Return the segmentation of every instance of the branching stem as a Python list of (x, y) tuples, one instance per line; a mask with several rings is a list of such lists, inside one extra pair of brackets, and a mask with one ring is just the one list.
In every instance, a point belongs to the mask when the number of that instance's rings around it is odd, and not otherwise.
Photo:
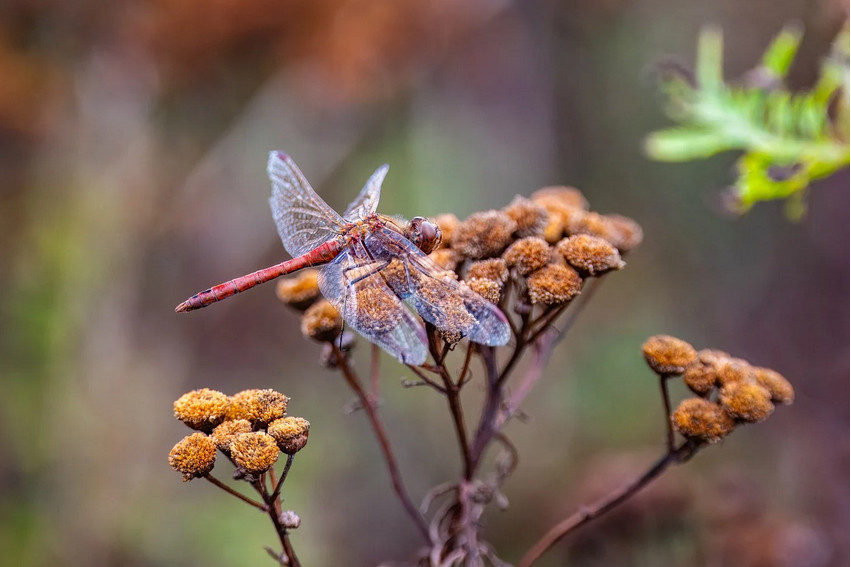
[(428, 526), (423, 517), (412, 501), (405, 488), (397, 462), (385, 430), (379, 418), (373, 401), (364, 390), (357, 376), (349, 365), (344, 355), (336, 346), (332, 345), (344, 378), (355, 393), (367, 415), (369, 421), (378, 442), (390, 475), (392, 485), (401, 503), (421, 534), (427, 542), (430, 541)]

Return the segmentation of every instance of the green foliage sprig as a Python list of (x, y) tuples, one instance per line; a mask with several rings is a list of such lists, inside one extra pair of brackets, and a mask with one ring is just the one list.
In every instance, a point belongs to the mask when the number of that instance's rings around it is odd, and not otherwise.
[(766, 51), (759, 66), (752, 70), (737, 84), (724, 83), (722, 68), (723, 39), (720, 30), (709, 28), (700, 33), (694, 77), (681, 73), (667, 73), (660, 84), (668, 99), (667, 113), (680, 125), (651, 133), (645, 141), (646, 152), (653, 159), (664, 161), (687, 161), (708, 157), (727, 150), (744, 150), (744, 154), (737, 162), (737, 179), (733, 188), (734, 210), (745, 212), (758, 201), (787, 198), (786, 213), (791, 218), (799, 218), (805, 211), (805, 191), (813, 181), (827, 176), (849, 164), (849, 112), (848, 85), (849, 31), (847, 22), (833, 43), (830, 54), (823, 61), (817, 83), (808, 92), (790, 93), (784, 82), (801, 41), (802, 32), (797, 26), (788, 26), (778, 34)]

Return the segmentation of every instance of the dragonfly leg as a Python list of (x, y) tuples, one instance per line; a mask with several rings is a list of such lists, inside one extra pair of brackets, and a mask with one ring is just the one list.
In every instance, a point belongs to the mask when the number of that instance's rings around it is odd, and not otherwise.
[(348, 280), (348, 272), (358, 269), (363, 269), (365, 265), (355, 265), (346, 267), (342, 270), (350, 284), (353, 285), (376, 274), (389, 265), (390, 261), (374, 261), (373, 266), (365, 273), (358, 275), (354, 279)]

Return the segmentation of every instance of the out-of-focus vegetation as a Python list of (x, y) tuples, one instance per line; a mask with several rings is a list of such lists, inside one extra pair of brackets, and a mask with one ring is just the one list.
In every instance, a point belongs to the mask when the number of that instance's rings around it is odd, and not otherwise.
[(669, 99), (669, 115), (681, 125), (655, 132), (646, 139), (646, 149), (651, 158), (663, 161), (684, 161), (712, 156), (720, 152), (739, 149), (747, 151), (736, 163), (737, 177), (731, 208), (743, 212), (757, 202), (774, 199), (787, 199), (786, 211), (790, 218), (799, 219), (805, 210), (804, 192), (813, 181), (832, 174), (849, 164), (849, 38), (847, 21), (821, 66), (817, 83), (807, 92), (793, 93), (783, 83), (787, 76), (802, 39), (802, 31), (797, 27), (787, 27), (776, 37), (763, 56), (761, 65), (748, 73), (740, 84), (731, 85), (724, 83), (722, 65), (722, 35), (717, 29), (704, 29), (699, 38), (696, 69), (693, 76), (683, 76), (673, 73), (662, 82)]
[[(682, 565), (696, 553), (727, 565), (762, 565), (754, 547), (747, 542), (776, 542), (802, 565), (848, 564), (848, 179), (846, 171), (813, 182), (805, 218), (791, 227), (769, 202), (736, 221), (714, 214), (708, 200), (735, 161), (727, 156), (675, 165), (650, 161), (640, 151), (644, 136), (667, 125), (646, 70), (666, 55), (689, 56), (699, 31), (712, 22), (725, 32), (725, 66), (732, 77), (748, 70), (787, 21), (802, 21), (803, 39), (786, 81), (793, 93), (816, 84), (823, 58), (847, 17), (847, 3), (830, 0), (768, 0), (691, 3), (669, 0), (492, 2), (344, 0), (170, 0), (51, 3), (9, 0), (0, 11), (0, 555), (8, 565), (254, 566), (269, 561), (266, 519), (197, 483), (182, 484), (165, 457), (183, 430), (170, 411), (180, 393), (205, 386), (229, 392), (271, 387), (293, 398), (292, 411), (311, 418), (311, 438), (288, 485), (286, 507), (299, 510), (298, 549), (305, 565), (373, 564), (384, 558), (404, 558), (417, 538), (394, 501), (362, 414), (344, 415), (350, 396), (335, 375), (318, 368), (319, 348), (300, 337), (298, 319), (262, 287), (191, 316), (174, 315), (175, 303), (208, 285), (285, 259), (267, 204), (266, 157), (270, 149), (288, 150), (331, 206), (342, 210), (377, 164), (390, 163), (379, 212), (412, 216), (450, 211), (462, 218), (552, 183), (580, 186), (599, 211), (624, 213), (642, 224), (646, 238), (620, 279), (608, 280), (553, 358), (550, 370), (523, 408), (530, 420), (507, 431), (521, 450), (520, 466), (504, 490), (513, 507), (490, 518), (489, 533), (515, 559), (543, 530), (601, 490), (625, 479), (623, 462), (647, 462), (644, 447), (662, 444), (653, 375), (636, 362), (644, 338), (662, 332), (720, 348), (782, 372), (796, 388), (797, 403), (758, 428), (745, 428), (662, 483), (599, 539), (590, 531), (563, 544), (542, 565)], [(415, 496), (444, 479), (453, 462), (441, 400), (401, 387), (385, 358), (381, 410)], [(368, 352), (354, 352), (362, 370)]]

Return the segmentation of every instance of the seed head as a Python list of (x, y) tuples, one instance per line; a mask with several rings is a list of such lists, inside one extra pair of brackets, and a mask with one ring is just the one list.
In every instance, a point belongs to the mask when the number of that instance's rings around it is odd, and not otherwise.
[(693, 392), (699, 395), (704, 396), (710, 393), (715, 387), (717, 383), (717, 378), (714, 367), (710, 365), (704, 364), (699, 361), (688, 366), (683, 374), (683, 381)]
[(436, 216), (430, 219), (433, 223), (437, 225), (442, 234), (442, 239), (438, 249), (450, 247), (452, 243), (455, 231), (460, 223), (459, 219), (453, 214), (449, 213), (445, 213)]
[(306, 419), (299, 417), (287, 417), (277, 420), (271, 423), (268, 428), (268, 434), (274, 438), (278, 446), (282, 452), (292, 455), (301, 450), (306, 444), (308, 439), (310, 424)]
[(439, 267), (444, 270), (454, 271), (459, 263), (460, 259), (457, 252), (453, 249), (449, 248), (438, 248), (429, 254), (429, 258)]
[(644, 356), (649, 366), (657, 373), (661, 375), (675, 375), (682, 374), (688, 366), (697, 360), (697, 353), (692, 345), (680, 339), (666, 335), (657, 335), (649, 338), (642, 346)]
[(231, 444), (233, 440), (238, 434), (252, 432), (252, 425), (248, 420), (244, 419), (227, 420), (222, 423), (213, 430), (211, 437), (221, 451), (229, 454)]
[(759, 367), (753, 367), (754, 378), (756, 382), (768, 390), (771, 396), (771, 400), (776, 404), (790, 404), (794, 401), (795, 395), (794, 389), (787, 379), (777, 372), (771, 369)]
[(194, 433), (180, 440), (171, 450), (169, 454), (169, 465), (175, 470), (183, 474), (184, 481), (202, 477), (209, 473), (214, 468), (216, 453), (216, 444), (211, 438), (202, 433)]
[(770, 392), (755, 381), (748, 380), (729, 383), (722, 387), (719, 396), (719, 402), (732, 417), (747, 422), (754, 423), (766, 419), (774, 410)]
[[(477, 322), (466, 308), (463, 293), (456, 293), (430, 279), (422, 280), (419, 289), (419, 297), (423, 300), (419, 306), (419, 311), (423, 318), (430, 321), (440, 321), (445, 324), (437, 326), (447, 329), (468, 329)], [(464, 282), (459, 282), (460, 287), (469, 289)]]
[(582, 280), (578, 273), (573, 268), (556, 264), (550, 264), (529, 275), (526, 280), (529, 298), (533, 304), (555, 305), (567, 302), (581, 292)]
[(291, 307), (300, 311), (304, 311), (319, 297), (320, 293), (318, 282), (318, 277), (319, 271), (315, 269), (305, 269), (292, 276), (279, 281), (276, 288), (276, 293), (278, 297), (282, 302)]
[(352, 311), (358, 316), (358, 323), (357, 327), (364, 331), (368, 331), (382, 334), (390, 331), (396, 327), (401, 315), (396, 304), (388, 293), (381, 288), (372, 286), (362, 286), (357, 289), (356, 298), (357, 309)]
[(309, 307), (302, 316), (301, 325), (301, 330), (303, 335), (320, 342), (330, 342), (336, 339), (342, 329), (342, 318), (339, 312), (331, 303), (324, 299), (321, 299)]
[(573, 187), (565, 186), (549, 186), (537, 190), (531, 194), (531, 200), (540, 203), (556, 203), (576, 209), (588, 210), (588, 203), (582, 192)]
[(701, 398), (689, 398), (682, 401), (671, 417), (672, 424), (677, 431), (685, 437), (697, 439), (710, 443), (715, 443), (732, 431), (735, 425), (734, 421), (719, 405)]
[(513, 233), (517, 230), (517, 223), (502, 211), (488, 211), (475, 213), (459, 224), (453, 236), (452, 246), (463, 256), (472, 259), (479, 259), (498, 256), (511, 242)]
[(619, 270), (625, 265), (617, 249), (607, 240), (590, 235), (580, 234), (563, 239), (556, 244), (556, 250), (567, 262), (581, 273), (592, 276), (600, 275), (612, 270)]
[(209, 433), (215, 427), (224, 420), (228, 412), (230, 402), (228, 396), (220, 392), (211, 389), (203, 388), (186, 393), (174, 402), (174, 413), (175, 417), (191, 428)]
[(285, 415), (289, 398), (273, 389), (248, 389), (235, 394), (231, 399), (231, 408), (227, 418), (231, 420), (243, 419), (247, 420), (257, 427), (264, 427), (269, 423)]
[[(532, 201), (546, 209), (548, 216), (547, 223), (543, 230), (543, 236), (548, 243), (554, 244), (564, 236), (566, 227), (571, 224), (571, 220), (574, 216), (584, 214), (587, 204), (579, 192), (570, 188), (546, 188), (532, 193)], [(565, 193), (562, 189), (569, 189)]]
[(543, 268), (548, 262), (551, 256), (548, 243), (543, 239), (539, 237), (532, 236), (517, 240), (509, 246), (502, 256), (507, 266), (515, 269), (519, 275), (525, 276), (536, 270)]
[(622, 254), (637, 247), (643, 241), (643, 231), (640, 225), (634, 220), (624, 216), (615, 214), (611, 214), (606, 216), (611, 228), (611, 235), (609, 240)]
[(521, 196), (516, 196), (509, 205), (503, 208), (503, 212), (515, 221), (517, 225), (516, 235), (519, 237), (538, 236), (542, 235), (544, 229), (548, 223), (549, 214), (543, 206)]
[(470, 278), (472, 279), (465, 280), (469, 287), (476, 293), (492, 303), (498, 304), (503, 286), (496, 281), (482, 278)]
[(719, 364), (715, 370), (717, 379), (719, 386), (725, 386), (733, 383), (753, 380), (753, 369), (747, 361), (742, 359), (729, 357)]
[(469, 280), (474, 278), (487, 279), (498, 283), (501, 285), (505, 283), (510, 275), (505, 261), (501, 258), (491, 258), (493, 259), (481, 260), (474, 262), (469, 265), (465, 279)]
[(279, 452), (275, 439), (266, 433), (262, 432), (252, 432), (238, 434), (231, 444), (231, 456), (236, 464), (250, 474), (260, 474), (269, 470), (277, 460)]
[(564, 235), (565, 224), (563, 215), (558, 214), (548, 211), (547, 223), (543, 230), (542, 237), (550, 244), (554, 244), (560, 240)]

